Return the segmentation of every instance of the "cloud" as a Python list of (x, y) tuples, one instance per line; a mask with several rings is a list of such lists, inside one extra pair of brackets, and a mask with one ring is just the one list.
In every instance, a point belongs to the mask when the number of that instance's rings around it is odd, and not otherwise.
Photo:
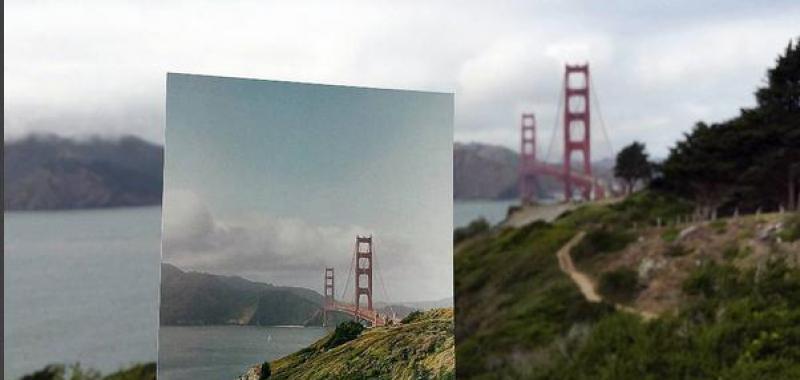
[[(188, 190), (167, 190), (164, 206), (163, 260), (185, 269), (221, 274), (238, 275), (254, 280), (286, 286), (301, 286), (319, 291), (324, 267), (333, 266), (337, 272), (337, 297), (342, 296), (351, 269), (355, 235), (374, 235), (376, 298), (394, 300), (424, 300), (450, 297), (452, 288), (442, 284), (452, 280), (449, 274), (453, 265), (449, 257), (432, 258), (429, 251), (418, 251), (409, 242), (411, 237), (376, 231), (353, 225), (331, 226), (316, 225), (296, 219), (274, 218), (263, 215), (250, 215), (230, 220), (217, 219), (197, 194)], [(353, 283), (351, 278), (345, 297), (352, 297)], [(437, 289), (430, 296), (426, 289)], [(409, 277), (420, 280), (409, 283)]]
[[(407, 88), (456, 92), (456, 140), (477, 140), (517, 147), (519, 113), (533, 109), (539, 116), (542, 142), (548, 141), (555, 123), (563, 61), (590, 61), (603, 113), (615, 148), (636, 139), (645, 141), (656, 157), (665, 155), (669, 144), (700, 119), (719, 120), (734, 116), (740, 107), (752, 104), (752, 92), (789, 39), (796, 36), (800, 6), (796, 2), (696, 1), (681, 0), (663, 4), (655, 2), (513, 1), (500, 4), (471, 1), (454, 3), (372, 1), (271, 3), (262, 1), (114, 2), (9, 1), (5, 4), (4, 45), (4, 137), (45, 130), (69, 135), (134, 133), (155, 141), (163, 141), (165, 72), (170, 71), (394, 88)], [(657, 128), (647, 123), (653, 119), (667, 121)]]

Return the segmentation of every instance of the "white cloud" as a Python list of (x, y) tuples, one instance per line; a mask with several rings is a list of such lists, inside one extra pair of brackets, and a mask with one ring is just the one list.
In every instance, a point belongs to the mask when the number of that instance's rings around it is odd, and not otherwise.
[[(375, 262), (375, 282), (376, 300), (425, 300), (449, 297), (452, 291), (451, 261), (448, 256), (434, 255), (424, 247), (415, 247), (409, 236), (403, 236), (381, 231), (374, 231), (355, 225), (332, 226), (316, 225), (296, 219), (280, 219), (262, 215), (250, 215), (233, 219), (217, 219), (195, 192), (187, 190), (167, 190), (164, 207), (163, 260), (184, 269), (203, 271), (217, 274), (240, 275), (253, 280), (273, 283), (277, 285), (305, 287), (319, 291), (323, 270), (327, 266), (335, 267), (337, 274), (337, 297), (344, 291), (353, 254), (355, 235), (374, 235)], [(353, 283), (351, 278), (346, 297), (352, 297)], [(418, 279), (409, 283), (408, 278)], [(383, 283), (387, 289), (384, 294)]]
[[(690, 128), (698, 117), (714, 121), (735, 115), (739, 108), (752, 103), (751, 93), (789, 38), (797, 36), (798, 3), (787, 1), (769, 3), (675, 1), (669, 5), (624, 2), (614, 3), (530, 1), (496, 3), (474, 2), (444, 3), (420, 2), (315, 2), (275, 3), (256, 1), (95, 2), (15, 1), (4, 3), (4, 136), (8, 138), (40, 129), (69, 135), (134, 133), (161, 142), (164, 116), (164, 73), (171, 71), (382, 87), (456, 91), (456, 139), (500, 143), (516, 149), (518, 113), (533, 109), (539, 116), (542, 141), (548, 141), (554, 121), (563, 60), (590, 61), (613, 145), (619, 147), (635, 139), (646, 141), (655, 155), (664, 155), (671, 140)], [(667, 128), (655, 131), (644, 126), (652, 117), (669, 120)], [(628, 129), (638, 123), (643, 129)]]

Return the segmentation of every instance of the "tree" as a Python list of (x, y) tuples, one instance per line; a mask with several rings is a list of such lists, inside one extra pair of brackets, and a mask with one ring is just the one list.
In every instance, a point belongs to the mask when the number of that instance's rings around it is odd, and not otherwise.
[(270, 361), (266, 361), (262, 363), (261, 368), (259, 380), (265, 380), (270, 378), (271, 374), (271, 368), (269, 362)]
[(626, 183), (625, 190), (626, 194), (632, 193), (635, 186), (638, 181), (649, 180), (652, 174), (652, 165), (648, 160), (648, 156), (645, 150), (645, 144), (635, 141), (621, 150), (616, 157), (616, 163), (614, 169), (615, 176), (622, 179)]
[(697, 212), (705, 216), (713, 216), (720, 207), (730, 211), (735, 208), (752, 211), (757, 209), (775, 210), (782, 205), (790, 207), (795, 204), (797, 179), (792, 168), (800, 161), (800, 39), (789, 43), (784, 53), (777, 58), (775, 66), (767, 71), (766, 85), (755, 92), (757, 107), (742, 110), (739, 116), (725, 122), (709, 124), (698, 122), (692, 131), (684, 135), (684, 139), (678, 142), (662, 165), (662, 183), (665, 188), (695, 201)]

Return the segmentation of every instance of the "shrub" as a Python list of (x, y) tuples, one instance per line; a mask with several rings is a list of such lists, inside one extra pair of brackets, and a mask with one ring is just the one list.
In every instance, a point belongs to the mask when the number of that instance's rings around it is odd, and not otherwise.
[(783, 222), (783, 227), (778, 236), (783, 240), (789, 242), (793, 242), (800, 239), (800, 213), (792, 213), (785, 218)]
[(714, 232), (718, 234), (722, 234), (726, 232), (727, 226), (727, 222), (724, 220), (719, 219), (714, 221), (710, 222), (710, 226), (714, 231)]
[(261, 370), (259, 380), (264, 380), (268, 379), (271, 375), (271, 370), (270, 365), (268, 361), (265, 361), (261, 366)]
[(467, 239), (489, 230), (491, 226), (485, 218), (481, 217), (475, 220), (474, 220), (464, 227), (459, 227), (454, 230), (454, 244), (457, 244)]
[(670, 243), (676, 240), (679, 235), (680, 231), (677, 227), (673, 226), (668, 228), (663, 232), (661, 236), (664, 241)]
[(622, 250), (635, 239), (633, 235), (625, 231), (618, 229), (611, 229), (599, 228), (590, 230), (579, 244), (572, 248), (570, 253), (576, 261), (590, 257), (597, 254), (610, 253), (616, 252)]
[(412, 323), (416, 321), (421, 317), (423, 313), (422, 312), (418, 310), (414, 310), (404, 318), (401, 321), (402, 324)]
[(599, 286), (599, 292), (609, 299), (616, 302), (627, 302), (633, 299), (638, 291), (638, 277), (636, 272), (630, 269), (624, 268), (621, 268), (606, 272), (601, 275)]
[(723, 250), (722, 254), (724, 259), (728, 260), (732, 260), (738, 257), (740, 253), (739, 247), (735, 244), (731, 244), (731, 245), (726, 246)]
[(363, 331), (365, 329), (363, 325), (354, 321), (346, 321), (338, 325), (333, 333), (323, 346), (326, 349), (330, 349), (350, 341), (358, 337)]
[(669, 257), (679, 257), (684, 256), (690, 253), (690, 250), (689, 250), (682, 245), (680, 244), (670, 244), (667, 248), (665, 255)]

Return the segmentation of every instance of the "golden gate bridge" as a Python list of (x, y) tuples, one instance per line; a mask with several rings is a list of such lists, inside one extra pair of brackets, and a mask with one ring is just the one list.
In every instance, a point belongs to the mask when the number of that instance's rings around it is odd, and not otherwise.
[[(557, 113), (556, 126), (563, 101), (563, 160), (560, 165), (546, 162), (549, 151), (555, 141), (557, 128), (554, 129), (549, 147), (543, 159), (537, 156), (537, 125), (535, 115), (531, 113), (522, 113), (520, 127), (521, 138), (519, 172), (519, 193), (523, 205), (536, 202), (536, 180), (542, 176), (552, 177), (563, 183), (565, 203), (574, 200), (576, 188), (583, 200), (604, 199), (613, 189), (593, 175), (591, 156), (591, 107), (590, 95), (594, 95), (590, 88), (591, 79), (588, 64), (580, 65), (572, 65), (566, 64), (562, 90), (563, 97), (559, 95), (559, 104)], [(613, 157), (613, 153), (603, 121), (600, 116), (601, 125)], [(577, 165), (573, 165), (573, 157), (579, 154), (582, 159)]]
[[(374, 292), (373, 282), (375, 263), (374, 257), (373, 237), (357, 235), (355, 239), (355, 245), (353, 258), (349, 274), (355, 277), (354, 302), (350, 303), (335, 299), (335, 271), (333, 267), (325, 267), (322, 317), (324, 326), (326, 327), (330, 312), (339, 312), (349, 315), (357, 321), (362, 321), (374, 326), (383, 326), (389, 323), (396, 323), (397, 319), (393, 312), (382, 315), (374, 308), (373, 300)], [(341, 298), (345, 298), (350, 276), (349, 276)], [(366, 303), (362, 304), (364, 298)], [(386, 293), (384, 286), (384, 294)]]

